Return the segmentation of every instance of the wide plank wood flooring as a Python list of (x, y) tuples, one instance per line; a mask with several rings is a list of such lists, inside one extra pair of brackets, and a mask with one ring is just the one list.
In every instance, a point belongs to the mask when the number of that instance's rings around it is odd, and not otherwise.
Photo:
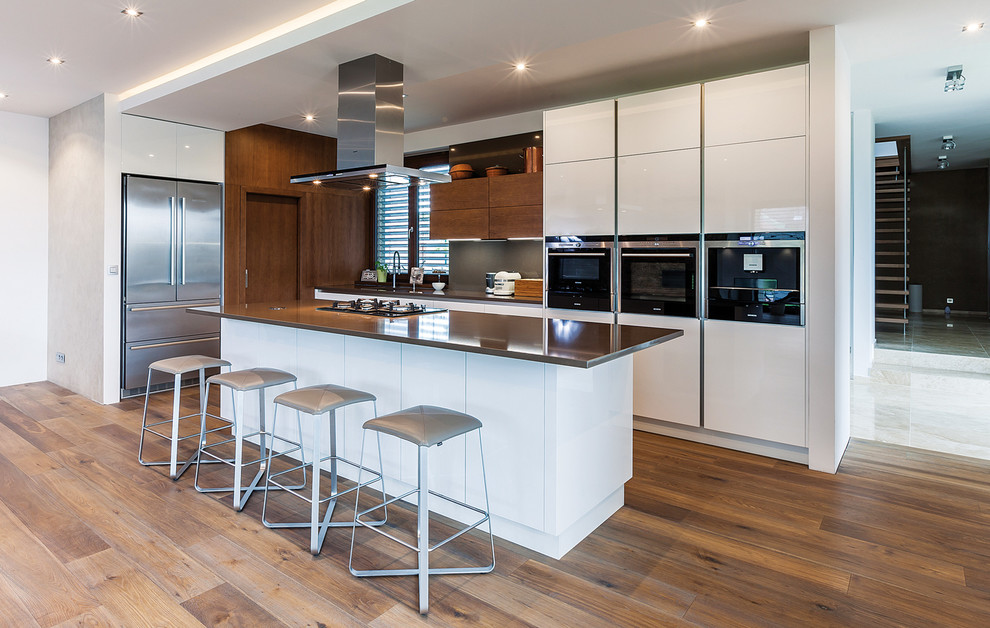
[[(626, 506), (560, 561), (553, 560), (499, 540), (493, 574), (431, 578), (431, 615), (422, 619), (417, 612), (415, 578), (354, 579), (346, 569), (350, 530), (331, 529), (320, 557), (308, 553), (308, 530), (268, 530), (260, 522), (260, 494), (241, 514), (231, 511), (228, 495), (201, 495), (193, 489), (191, 472), (173, 484), (159, 468), (140, 467), (135, 458), (141, 415), (140, 399), (103, 407), (47, 382), (0, 388), (0, 626), (406, 626), (415, 624), (513, 626), (990, 626), (990, 463), (865, 441), (852, 441), (837, 475), (817, 473), (799, 465), (638, 432), (634, 442), (634, 478), (626, 486)], [(468, 534), (461, 545), (436, 560), (483, 560), (485, 542)], [(369, 560), (400, 562), (409, 557), (375, 539), (368, 539), (359, 546)], [(158, 417), (170, 414), (169, 393), (154, 397), (153, 410)], [(273, 505), (272, 516), (291, 515), (291, 503)], [(396, 507), (389, 520), (411, 522), (410, 514)]]

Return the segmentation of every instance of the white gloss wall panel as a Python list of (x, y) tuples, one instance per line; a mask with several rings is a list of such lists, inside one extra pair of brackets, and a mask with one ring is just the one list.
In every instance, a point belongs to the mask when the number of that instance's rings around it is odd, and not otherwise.
[(807, 226), (807, 178), (805, 137), (799, 137), (705, 148), (704, 213), (705, 233), (765, 231), (805, 231)]
[(558, 320), (557, 325), (566, 325), (567, 321), (575, 321), (605, 323), (612, 323), (614, 316), (612, 312), (607, 312), (580, 310), (575, 310), (559, 308), (547, 308), (543, 310), (545, 318)]
[[(345, 374), (342, 384), (348, 387), (369, 392), (377, 396), (377, 412), (382, 415), (402, 409), (402, 378), (401, 358), (403, 345), (385, 341), (347, 336), (344, 341), (345, 351)], [(359, 461), (363, 422), (372, 418), (373, 405), (369, 404), (358, 404), (344, 409), (344, 450), (348, 459)], [(402, 453), (412, 458), (406, 462), (415, 468), (415, 451), (403, 452), (398, 438), (382, 438), (382, 454), (385, 477), (400, 478), (403, 466)], [(368, 433), (364, 459), (377, 462), (377, 450), (373, 433)]]
[(225, 156), (224, 133), (216, 130), (193, 126), (178, 124), (177, 128), (176, 163), (177, 178), (203, 181), (220, 182), (224, 181), (224, 162)]
[(696, 84), (617, 99), (617, 156), (623, 156), (700, 147), (701, 131), (701, 86)]
[(705, 146), (711, 146), (806, 135), (807, 130), (808, 88), (807, 65), (801, 65), (715, 81), (704, 84)]
[(447, 309), (450, 311), (459, 311), (484, 312), (486, 307), (483, 302), (459, 302), (442, 300), (435, 303), (436, 306)]
[(608, 235), (614, 233), (615, 225), (614, 207), (615, 197), (615, 162), (612, 158), (557, 164), (547, 164), (544, 169), (544, 234), (549, 235)]
[(652, 419), (698, 427), (701, 423), (701, 324), (699, 319), (692, 318), (619, 313), (619, 324), (658, 328), (681, 329), (684, 335), (633, 355), (633, 414)]
[(806, 354), (805, 331), (804, 327), (727, 321), (707, 320), (705, 324), (704, 363), (704, 428), (800, 447), (807, 446), (806, 412), (805, 408), (806, 372), (805, 360)]
[(701, 175), (700, 148), (619, 157), (617, 182), (618, 198), (618, 231), (619, 235), (645, 234), (699, 233), (701, 229)]
[(615, 100), (602, 101), (547, 111), (544, 114), (544, 163), (547, 164), (612, 157), (615, 153)]
[(488, 313), (497, 314), (538, 318), (542, 317), (543, 313), (542, 307), (537, 304), (530, 306), (518, 304), (514, 305), (490, 304), (485, 302), (484, 307), (484, 312)]
[(123, 173), (152, 175), (173, 178), (177, 177), (176, 162), (177, 156), (176, 152), (177, 124), (171, 122), (125, 114), (121, 116), (122, 121), (121, 138), (121, 167)]
[[(479, 419), (483, 424), (482, 432), (491, 512), (499, 517), (507, 518), (539, 530), (544, 530), (544, 513), (545, 487), (542, 475), (534, 475), (532, 469), (544, 467), (544, 415), (540, 412), (533, 412), (534, 408), (543, 408), (544, 388), (544, 365), (479, 354), (467, 354), (467, 413)], [(470, 434), (467, 441), (467, 462), (468, 501), (474, 505), (483, 504), (484, 496), (476, 438)]]

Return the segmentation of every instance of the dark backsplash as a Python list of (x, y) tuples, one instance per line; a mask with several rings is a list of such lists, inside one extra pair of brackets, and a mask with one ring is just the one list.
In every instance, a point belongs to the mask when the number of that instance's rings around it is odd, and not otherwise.
[(542, 240), (494, 240), (490, 241), (450, 241), (450, 262), (449, 287), (453, 290), (483, 290), (485, 286), (485, 272), (509, 271), (519, 272), (523, 278), (543, 278), (543, 254), (544, 246)]

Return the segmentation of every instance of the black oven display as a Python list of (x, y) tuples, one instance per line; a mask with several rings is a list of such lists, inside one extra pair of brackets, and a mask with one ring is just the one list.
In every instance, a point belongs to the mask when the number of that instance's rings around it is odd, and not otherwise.
[(698, 240), (697, 236), (658, 236), (650, 240), (644, 240), (642, 236), (636, 236), (641, 240), (620, 242), (620, 312), (693, 317), (697, 315), (697, 292), (696, 283)]
[(560, 236), (547, 238), (546, 244), (547, 260), (547, 307), (604, 311), (611, 311), (611, 283), (613, 242), (610, 236)]

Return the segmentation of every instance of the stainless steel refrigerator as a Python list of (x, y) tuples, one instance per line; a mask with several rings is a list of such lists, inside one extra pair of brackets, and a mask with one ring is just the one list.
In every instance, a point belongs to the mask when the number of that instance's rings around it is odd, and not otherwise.
[[(221, 248), (222, 184), (201, 183), (126, 175), (124, 179), (123, 254), (123, 319), (122, 396), (130, 396), (143, 392), (147, 384), (148, 364), (163, 358), (192, 354), (220, 356), (220, 319), (187, 313), (186, 308), (201, 305), (216, 305), (220, 303), (222, 258)], [(162, 387), (172, 381), (171, 376), (155, 373), (152, 379), (152, 388)]]

